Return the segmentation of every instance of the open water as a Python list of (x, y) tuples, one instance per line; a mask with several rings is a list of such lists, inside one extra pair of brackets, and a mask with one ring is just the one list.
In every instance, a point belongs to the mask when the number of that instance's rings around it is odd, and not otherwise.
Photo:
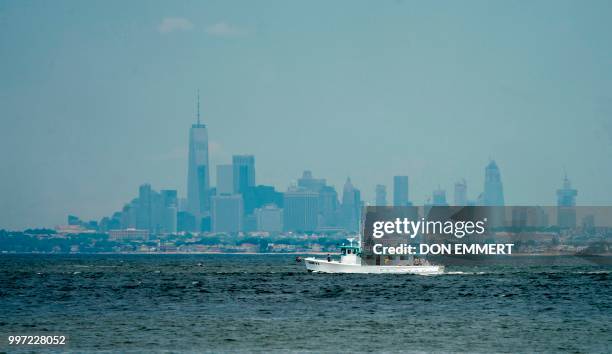
[[(612, 348), (612, 266), (609, 258), (547, 257), (511, 257), (485, 265), (447, 266), (447, 274), (436, 276), (397, 275), (340, 275), (310, 274), (289, 255), (0, 255), (0, 351), (155, 352), (459, 352), (610, 352)], [(68, 344), (62, 347), (8, 346), (7, 335), (39, 335), (43, 334), (66, 335)]]

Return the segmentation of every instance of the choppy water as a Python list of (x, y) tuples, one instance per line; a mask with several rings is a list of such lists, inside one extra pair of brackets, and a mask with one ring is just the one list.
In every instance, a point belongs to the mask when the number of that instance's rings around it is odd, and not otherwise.
[(519, 257), (508, 259), (501, 265), (447, 267), (448, 274), (436, 276), (394, 275), (337, 275), (309, 274), (288, 255), (184, 255), (132, 256), (70, 255), (0, 255), (0, 350), (34, 349), (7, 347), (6, 337), (10, 334), (66, 334), (70, 345), (59, 349), (77, 351), (208, 351), (212, 352), (273, 351), (356, 352), (360, 351), (467, 352), (608, 352), (612, 349), (612, 266), (574, 257)]

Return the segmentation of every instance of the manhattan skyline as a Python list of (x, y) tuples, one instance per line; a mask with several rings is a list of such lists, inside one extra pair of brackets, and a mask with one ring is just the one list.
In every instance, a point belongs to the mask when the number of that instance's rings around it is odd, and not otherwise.
[[(307, 169), (341, 190), (347, 177), (363, 193), (362, 200), (374, 201), (376, 184), (386, 185), (390, 201), (394, 174), (410, 177), (410, 200), (421, 205), (439, 184), (451, 197), (454, 183), (465, 177), (469, 199), (475, 199), (484, 187), (484, 167), (492, 157), (501, 168), (506, 205), (556, 205), (555, 191), (562, 184), (565, 170), (579, 192), (578, 205), (612, 205), (612, 73), (607, 69), (612, 49), (605, 37), (612, 29), (611, 4), (595, 1), (587, 8), (571, 2), (539, 2), (520, 4), (474, 2), (469, 6), (447, 2), (442, 5), (409, 2), (347, 2), (284, 5), (273, 1), (274, 15), (255, 4), (186, 3), (181, 13), (153, 1), (145, 11), (130, 4), (108, 3), (95, 18), (91, 12), (102, 3), (59, 2), (52, 3), (10, 2), (0, 6), (1, 75), (0, 101), (3, 130), (0, 181), (0, 228), (15, 229), (63, 224), (68, 213), (95, 220), (121, 207), (145, 181), (159, 189), (177, 189), (182, 198), (187, 192), (188, 129), (196, 121), (196, 89), (201, 88), (201, 117), (208, 130), (210, 160), (209, 181), (216, 181), (216, 165), (231, 163), (232, 155), (253, 154), (257, 160), (257, 184), (273, 185), (282, 192)], [(318, 19), (316, 24), (306, 21), (310, 14)], [(351, 15), (339, 16), (348, 6)]]

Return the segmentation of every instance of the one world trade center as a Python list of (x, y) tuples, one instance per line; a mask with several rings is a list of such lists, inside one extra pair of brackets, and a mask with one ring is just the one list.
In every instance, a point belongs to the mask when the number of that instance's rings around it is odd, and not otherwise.
[(208, 216), (210, 208), (209, 189), (209, 170), (208, 147), (208, 135), (206, 125), (201, 123), (200, 118), (200, 100), (198, 91), (197, 106), (197, 122), (191, 126), (189, 136), (188, 176), (187, 201), (187, 209), (196, 218), (196, 230), (200, 231), (201, 221), (203, 217)]

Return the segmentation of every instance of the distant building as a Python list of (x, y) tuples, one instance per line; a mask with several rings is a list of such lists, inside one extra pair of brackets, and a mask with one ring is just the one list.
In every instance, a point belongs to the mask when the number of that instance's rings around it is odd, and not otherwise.
[(283, 227), (285, 231), (310, 232), (315, 231), (318, 227), (318, 222), (319, 208), (318, 201), (319, 197), (318, 193), (301, 188), (294, 187), (289, 189), (284, 195)]
[(216, 176), (217, 186), (217, 195), (232, 194), (234, 193), (234, 184), (233, 169), (234, 169), (233, 165), (217, 165), (217, 172)]
[(172, 205), (164, 208), (162, 218), (162, 226), (160, 231), (164, 233), (169, 233), (173, 234), (178, 232), (178, 222), (177, 218), (178, 214), (176, 206)]
[(338, 194), (333, 186), (327, 186), (325, 178), (314, 178), (312, 172), (308, 170), (303, 172), (303, 176), (297, 180), (298, 188), (316, 193), (318, 194), (318, 229), (338, 226), (337, 225), (338, 215)]
[(79, 217), (72, 215), (68, 215), (67, 219), (68, 225), (75, 226), (81, 225), (82, 223), (82, 222)]
[(211, 215), (207, 215), (209, 216), (202, 217), (200, 220), (200, 226), (199, 230), (196, 231), (200, 232), (208, 232), (212, 231), (212, 219)]
[(283, 229), (283, 210), (272, 204), (269, 204), (255, 210), (256, 226), (257, 231), (276, 232), (281, 232)]
[(502, 180), (500, 171), (495, 161), (491, 160), (485, 168), (485, 175), (484, 190), (479, 199), (479, 205), (481, 205), (496, 208), (488, 208), (488, 223), (489, 227), (496, 227), (507, 226), (505, 208), (502, 208), (505, 204)]
[(465, 179), (460, 179), (462, 180), (457, 181), (454, 186), (454, 205), (457, 206), (465, 206), (469, 205), (467, 195), (467, 183)]
[(582, 219), (582, 228), (588, 231), (590, 231), (594, 229), (596, 224), (595, 223), (595, 218), (594, 214), (586, 214)]
[(447, 200), (446, 197), (446, 191), (443, 189), (437, 188), (439, 189), (434, 190), (432, 194), (432, 205), (437, 206), (448, 206)]
[(188, 172), (187, 191), (187, 202), (188, 204), (187, 211), (196, 217), (196, 229), (200, 227), (201, 218), (209, 214), (210, 210), (209, 187), (210, 189), (209, 172), (208, 133), (206, 126), (200, 122), (199, 95), (198, 93), (197, 112), (197, 122), (191, 126), (189, 136)]
[(101, 232), (108, 232), (109, 230), (116, 229), (120, 229), (121, 227), (121, 212), (116, 212), (110, 217), (103, 217), (100, 222), (100, 228), (99, 228)]
[(243, 201), (241, 195), (236, 194), (232, 195), (219, 195), (212, 198), (211, 205), (212, 232), (226, 232), (230, 233), (241, 232), (243, 229), (243, 218), (244, 214), (243, 209)]
[(190, 232), (197, 231), (196, 228), (196, 223), (195, 216), (194, 216), (190, 213), (186, 211), (179, 211), (177, 214), (177, 232)]
[(339, 207), (338, 194), (336, 190), (333, 186), (323, 186), (319, 191), (319, 205), (320, 221), (319, 228), (324, 227), (326, 228), (331, 227), (338, 227), (338, 211)]
[(161, 190), (160, 193), (162, 200), (163, 207), (162, 214), (161, 227), (160, 231), (166, 233), (176, 233), (178, 229), (177, 221), (178, 205), (178, 199), (176, 190)]
[(245, 232), (252, 232), (257, 231), (257, 223), (256, 216), (253, 214), (245, 214), (244, 216), (243, 214), (242, 231)]
[(361, 210), (361, 195), (359, 190), (352, 185), (350, 178), (347, 179), (343, 188), (342, 205), (341, 207), (342, 223), (346, 230), (350, 232), (357, 232), (360, 230)]
[(63, 225), (59, 226), (55, 226), (55, 232), (58, 234), (62, 235), (77, 234), (89, 233), (93, 233), (96, 231), (92, 230), (88, 230), (84, 227), (81, 225)]
[(121, 215), (121, 222), (120, 224), (122, 229), (132, 228), (136, 228), (136, 212), (137, 206), (135, 200), (133, 200), (122, 208)]
[(562, 188), (558, 189), (556, 193), (557, 197), (557, 206), (564, 207), (572, 207), (576, 206), (576, 197), (578, 193), (577, 189), (572, 188), (571, 183), (567, 176), (565, 176), (563, 182)]
[(283, 193), (276, 191), (273, 186), (258, 185), (260, 186), (250, 187), (246, 188), (246, 189), (242, 195), (244, 202), (244, 213), (248, 215), (252, 214), (254, 210), (268, 204), (274, 204), (279, 207), (283, 207)]
[[(144, 184), (139, 187), (139, 196), (131, 202), (128, 208), (130, 213), (135, 216), (135, 228), (148, 230), (151, 234), (158, 233), (162, 233), (173, 232), (176, 222), (174, 221), (175, 217), (170, 214), (176, 212), (177, 194), (175, 190), (164, 190), (159, 193), (152, 189), (149, 184)], [(129, 228), (133, 227), (131, 222), (125, 227)]]
[(375, 205), (378, 206), (386, 206), (387, 204), (387, 197), (386, 186), (379, 184), (377, 184), (375, 190)]
[(149, 236), (149, 231), (141, 229), (127, 228), (129, 229), (111, 230), (109, 232), (109, 240), (116, 241), (121, 241), (142, 240), (147, 240)]
[(136, 222), (136, 228), (139, 229), (152, 230), (152, 201), (151, 184), (144, 184), (139, 187), (139, 194), (137, 203)]
[(303, 172), (302, 177), (298, 179), (298, 187), (303, 188), (310, 191), (319, 192), (326, 184), (326, 179), (321, 179), (313, 178), (312, 172), (308, 170)]
[(403, 206), (410, 205), (409, 200), (409, 180), (408, 176), (394, 176), (393, 193), (393, 206)]
[[(68, 220), (68, 225), (66, 226), (77, 226), (87, 230), (100, 231), (98, 230), (105, 231), (105, 229), (101, 229), (101, 227), (96, 220), (91, 220), (86, 222), (82, 220), (78, 217), (73, 215), (68, 215), (67, 222)], [(104, 226), (108, 225), (108, 220), (105, 220), (106, 224)]]
[(255, 163), (253, 155), (235, 155), (232, 157), (233, 173), (233, 177), (234, 193), (243, 193), (249, 187), (255, 186)]
[(178, 198), (178, 210), (181, 211), (188, 211), (188, 205), (187, 198), (181, 197), (182, 198)]
[(483, 198), (483, 205), (488, 206), (505, 206), (504, 199), (503, 185), (502, 183), (500, 171), (495, 161), (491, 160), (485, 169), (485, 178)]
[(512, 207), (512, 215), (511, 226), (515, 228), (537, 227), (540, 228), (548, 227), (548, 215), (545, 210), (545, 209), (539, 206), (535, 207), (518, 207), (514, 206), (516, 207)]
[(167, 190), (161, 190), (160, 193), (162, 200), (164, 206), (173, 206), (178, 207), (178, 195), (177, 190), (171, 189), (173, 190), (169, 190), (165, 189)]
[(567, 176), (565, 176), (563, 182), (562, 188), (558, 189), (556, 193), (557, 197), (557, 223), (560, 228), (575, 228), (577, 223), (576, 216), (576, 197), (578, 193), (577, 189), (572, 188), (571, 183)]

